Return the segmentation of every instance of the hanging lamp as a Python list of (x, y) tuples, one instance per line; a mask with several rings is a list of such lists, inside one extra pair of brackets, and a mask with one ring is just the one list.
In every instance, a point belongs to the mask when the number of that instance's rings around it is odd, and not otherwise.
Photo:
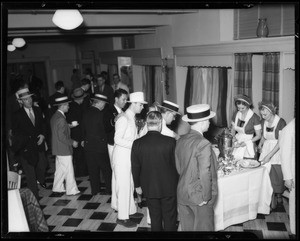
[(79, 11), (74, 9), (68, 9), (66, 10), (56, 10), (55, 14), (53, 15), (52, 22), (57, 26), (62, 29), (67, 30), (71, 30), (76, 28), (82, 24), (83, 20), (83, 18)]

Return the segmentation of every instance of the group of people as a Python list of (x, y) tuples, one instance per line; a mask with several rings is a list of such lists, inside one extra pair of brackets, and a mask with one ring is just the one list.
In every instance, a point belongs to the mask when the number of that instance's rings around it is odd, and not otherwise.
[[(105, 84), (106, 77), (99, 73), (96, 77), (97, 84), (94, 89), (94, 93), (89, 92), (90, 82), (85, 77), (81, 82), (81, 86), (73, 90), (71, 97), (64, 94), (63, 84), (58, 81), (55, 85), (57, 92), (50, 98), (49, 107), (51, 114), (49, 121), (51, 131), (49, 144), (55, 159), (55, 171), (52, 191), (72, 195), (80, 194), (74, 177), (89, 175), (92, 195), (100, 194), (101, 171), (104, 179), (107, 194), (111, 194), (111, 206), (117, 213), (117, 223), (128, 228), (138, 225), (131, 219), (142, 218), (143, 214), (138, 212), (134, 194), (146, 197), (151, 231), (177, 231), (176, 223), (179, 216), (181, 231), (214, 231), (214, 206), (218, 194), (217, 183), (217, 158), (210, 143), (203, 134), (209, 130), (210, 121), (215, 115), (208, 104), (198, 104), (187, 107), (186, 113), (181, 119), (190, 125), (190, 131), (180, 136), (168, 127), (179, 113), (179, 105), (165, 99), (161, 104), (155, 102), (149, 109), (142, 130), (138, 129), (135, 116), (141, 113), (147, 103), (143, 92), (134, 92), (129, 94), (123, 83), (117, 82), (112, 86)], [(276, 114), (276, 107), (270, 102), (259, 102), (259, 108), (262, 119), (254, 113), (251, 99), (244, 95), (238, 95), (234, 98), (237, 111), (232, 118), (232, 133), (234, 137), (234, 158), (257, 158), (269, 171), (274, 192), (272, 204), (273, 209), (279, 201), (286, 185), (291, 191), (295, 188), (294, 164), (288, 167), (284, 164), (291, 160), (280, 154), (281, 150), (285, 150), (287, 141), (279, 141), (287, 123)], [(18, 103), (22, 106), (13, 113), (11, 120), (10, 143), (19, 159), (27, 178), (27, 185), (38, 198), (37, 180), (44, 187), (47, 160), (45, 154), (47, 147), (43, 116), (38, 108), (33, 105), (31, 92), (25, 85), (16, 94)]]

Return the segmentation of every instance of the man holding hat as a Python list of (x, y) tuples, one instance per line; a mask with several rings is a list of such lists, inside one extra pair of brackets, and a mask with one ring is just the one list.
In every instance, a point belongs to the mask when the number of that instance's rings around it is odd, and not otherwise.
[(100, 175), (100, 171), (102, 171), (104, 178), (105, 182), (106, 190), (105, 194), (111, 195), (111, 188), (112, 172), (109, 157), (107, 143), (107, 136), (105, 130), (103, 116), (103, 110), (108, 101), (107, 97), (101, 94), (96, 93), (92, 98), (92, 106), (88, 108), (83, 117), (82, 122), (82, 127), (83, 139), (82, 144), (84, 148), (85, 153), (84, 153), (87, 164), (90, 179), (91, 187), (91, 191), (92, 195), (97, 195), (100, 191), (100, 181), (101, 183)]
[(187, 107), (187, 114), (182, 117), (182, 120), (188, 122), (191, 126), (190, 132), (182, 136), (177, 142), (175, 153), (176, 163), (177, 170), (180, 176), (177, 188), (177, 193), (178, 209), (181, 228), (182, 231), (214, 231), (214, 211), (213, 207), (216, 200), (217, 192), (217, 158), (212, 148), (211, 144), (202, 134), (208, 130), (210, 124), (209, 120), (215, 116), (214, 112), (210, 110), (210, 106), (206, 104), (198, 104)]
[(66, 96), (64, 96), (59, 98), (55, 99), (55, 106), (59, 106), (57, 110), (53, 115), (50, 121), (51, 128), (52, 134), (52, 155), (56, 155), (55, 166), (55, 170), (53, 186), (52, 191), (61, 193), (65, 191), (67, 195), (76, 195), (80, 193), (77, 186), (74, 175), (74, 171), (73, 164), (72, 160), (73, 148), (77, 148), (78, 142), (70, 138), (70, 128), (66, 120), (65, 113), (67, 113), (69, 109), (69, 103), (71, 100)]
[(45, 122), (41, 111), (37, 106), (33, 106), (32, 93), (30, 93), (28, 88), (23, 88), (18, 91), (18, 96), (24, 106), (13, 114), (12, 125), (13, 147), (15, 151), (19, 156), (22, 167), (26, 176), (27, 184), (28, 188), (32, 191), (36, 198), (39, 198), (38, 191), (37, 182), (38, 180), (42, 187), (46, 188), (45, 181), (45, 175), (48, 164), (45, 153)]
[[(83, 113), (84, 111), (82, 103), (83, 103), (84, 99), (87, 95), (82, 88), (75, 88), (71, 96), (73, 100), (69, 103), (69, 110), (66, 114), (66, 118), (69, 125), (71, 129), (71, 138), (79, 143), (81, 143), (82, 139), (82, 131), (81, 122), (83, 117)], [(81, 177), (86, 176), (88, 175), (87, 166), (84, 156), (84, 151), (82, 146), (78, 144), (78, 147), (73, 150), (73, 161), (74, 167), (75, 177)]]
[(143, 218), (143, 213), (137, 213), (137, 208), (135, 204), (133, 192), (134, 192), (134, 186), (131, 169), (131, 150), (134, 140), (137, 139), (137, 127), (135, 121), (135, 115), (141, 112), (143, 108), (143, 105), (148, 103), (144, 99), (144, 92), (135, 92), (130, 94), (130, 98), (129, 101), (130, 105), (123, 115), (119, 117), (115, 124), (115, 137), (114, 135), (115, 146), (113, 152), (113, 162), (112, 162), (114, 178), (112, 180), (112, 192), (111, 207), (117, 211), (118, 211), (118, 216), (117, 223), (127, 228), (136, 227), (136, 223), (130, 220), (130, 218)]

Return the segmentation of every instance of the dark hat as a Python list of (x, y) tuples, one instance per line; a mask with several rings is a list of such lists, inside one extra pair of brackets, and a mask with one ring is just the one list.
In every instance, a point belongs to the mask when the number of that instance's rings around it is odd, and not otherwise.
[(162, 104), (163, 105), (158, 105), (158, 106), (166, 109), (172, 112), (175, 112), (177, 114), (181, 114), (177, 111), (179, 110), (179, 105), (176, 104), (172, 102), (165, 100), (164, 100)]
[(73, 90), (73, 93), (71, 97), (74, 99), (81, 99), (87, 96), (87, 95), (82, 88), (77, 88)]
[(104, 101), (104, 102), (108, 103), (108, 98), (104, 95), (100, 94), (96, 94), (92, 97), (91, 98), (91, 99)]
[(214, 117), (216, 114), (216, 113), (210, 110), (210, 106), (207, 104), (197, 104), (195, 105), (194, 105), (187, 107), (186, 112), (187, 110), (187, 114), (182, 117), (182, 120), (188, 122), (197, 122), (207, 120)]
[(52, 105), (56, 106), (67, 103), (71, 102), (71, 100), (72, 99), (68, 98), (68, 96), (62, 96), (64, 97), (57, 98), (55, 99), (55, 103)]
[(276, 108), (274, 104), (272, 102), (268, 101), (262, 101), (258, 103), (259, 109), (260, 110), (263, 108), (265, 108), (269, 110), (273, 115), (276, 114)]
[(28, 88), (25, 88), (18, 90), (16, 93), (18, 97), (18, 99), (23, 99), (29, 97), (33, 95), (33, 93), (30, 93), (30, 92)]
[(252, 99), (251, 101), (250, 97), (247, 96), (242, 94), (240, 94), (235, 97), (234, 98), (234, 102), (238, 101), (242, 101), (249, 105), (250, 107), (252, 104)]

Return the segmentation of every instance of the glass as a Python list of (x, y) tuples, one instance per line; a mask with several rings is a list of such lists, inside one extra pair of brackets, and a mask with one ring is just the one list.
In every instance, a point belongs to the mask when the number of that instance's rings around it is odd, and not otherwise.
[(257, 36), (258, 37), (262, 38), (264, 37), (268, 37), (269, 32), (267, 24), (267, 19), (265, 18), (260, 18), (262, 19), (258, 19), (258, 24), (256, 32)]

